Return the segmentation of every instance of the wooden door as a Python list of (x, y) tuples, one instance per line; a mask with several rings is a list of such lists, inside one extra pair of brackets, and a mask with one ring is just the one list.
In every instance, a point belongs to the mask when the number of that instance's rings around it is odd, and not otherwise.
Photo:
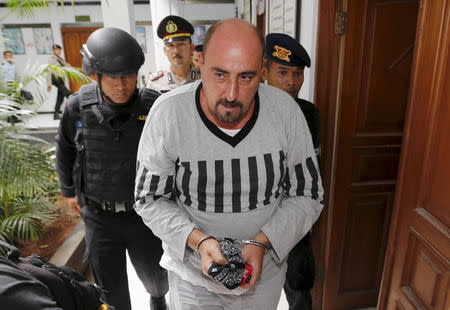
[(401, 160), (397, 194), (388, 246), (388, 253), (383, 276), (383, 283), (379, 309), (394, 310), (410, 310), (414, 309), (443, 310), (450, 310), (450, 122), (450, 0), (423, 0), (421, 5), (417, 46), (414, 58), (414, 68), (407, 122), (405, 129), (406, 134)]
[(347, 16), (347, 29), (342, 42), (341, 78), (336, 135), (335, 179), (333, 185), (334, 199), (328, 207), (329, 228), (325, 261), (326, 265), (323, 289), (322, 309), (331, 310), (348, 310), (376, 306), (380, 286), (395, 189), (403, 132), (404, 119), (407, 102), (419, 4), (419, 0), (347, 0), (345, 9)]
[[(64, 52), (66, 61), (74, 67), (81, 68), (82, 66), (82, 60), (80, 52), (82, 45), (86, 43), (87, 39), (91, 33), (100, 27), (89, 27), (79, 28), (75, 27), (73, 28), (61, 28), (62, 35), (64, 48)], [(75, 81), (71, 81), (71, 92), (77, 91), (81, 85)]]

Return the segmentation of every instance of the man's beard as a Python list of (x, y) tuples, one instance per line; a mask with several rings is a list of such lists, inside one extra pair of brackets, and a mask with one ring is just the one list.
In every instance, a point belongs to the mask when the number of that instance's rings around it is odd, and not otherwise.
[[(243, 115), (243, 104), (239, 101), (233, 101), (231, 102), (226, 99), (221, 99), (217, 100), (215, 107), (214, 112), (215, 117), (221, 122), (230, 124), (239, 122), (242, 119)], [(232, 112), (227, 111), (227, 112), (221, 114), (219, 111), (219, 106), (222, 105), (229, 107), (239, 107), (239, 112), (235, 115), (234, 116)]]

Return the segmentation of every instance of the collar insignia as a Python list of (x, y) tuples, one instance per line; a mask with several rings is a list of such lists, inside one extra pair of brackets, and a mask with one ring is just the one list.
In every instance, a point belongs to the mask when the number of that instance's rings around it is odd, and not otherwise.
[(167, 23), (166, 27), (166, 31), (169, 33), (175, 33), (178, 29), (177, 25), (172, 21), (170, 19)]
[(272, 54), (273, 56), (285, 61), (289, 62), (291, 61), (289, 57), (292, 53), (291, 51), (285, 48), (281, 47), (277, 45), (274, 46), (274, 47), (276, 51)]

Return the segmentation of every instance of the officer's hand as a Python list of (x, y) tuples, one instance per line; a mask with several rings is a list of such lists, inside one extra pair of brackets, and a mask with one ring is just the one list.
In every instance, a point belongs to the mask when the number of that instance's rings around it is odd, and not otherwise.
[(216, 239), (211, 238), (204, 241), (200, 244), (198, 251), (200, 255), (201, 261), (201, 266), (203, 274), (208, 275), (208, 270), (214, 262), (218, 263), (222, 265), (227, 264), (228, 262), (221, 252), (221, 247), (219, 243)]
[(261, 247), (256, 245), (248, 244), (243, 248), (242, 253), (243, 258), (246, 263), (250, 265), (253, 269), (251, 273), (251, 278), (250, 282), (244, 285), (244, 288), (247, 289), (254, 287), (259, 279), (262, 272), (263, 266), (263, 262), (265, 251), (265, 249)]
[(71, 197), (69, 198), (65, 198), (65, 204), (66, 208), (67, 208), (71, 211), (77, 214), (80, 214), (81, 210), (79, 205), (78, 204), (77, 197)]

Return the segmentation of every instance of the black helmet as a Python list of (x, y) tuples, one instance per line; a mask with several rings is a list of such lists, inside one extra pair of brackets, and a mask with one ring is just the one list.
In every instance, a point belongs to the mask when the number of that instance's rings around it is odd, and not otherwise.
[(137, 41), (129, 34), (123, 30), (111, 27), (105, 27), (95, 31), (91, 34), (81, 50), (84, 71), (89, 75), (96, 73), (99, 74), (105, 74), (109, 76), (127, 76), (138, 71), (144, 62), (144, 55), (142, 50)]

